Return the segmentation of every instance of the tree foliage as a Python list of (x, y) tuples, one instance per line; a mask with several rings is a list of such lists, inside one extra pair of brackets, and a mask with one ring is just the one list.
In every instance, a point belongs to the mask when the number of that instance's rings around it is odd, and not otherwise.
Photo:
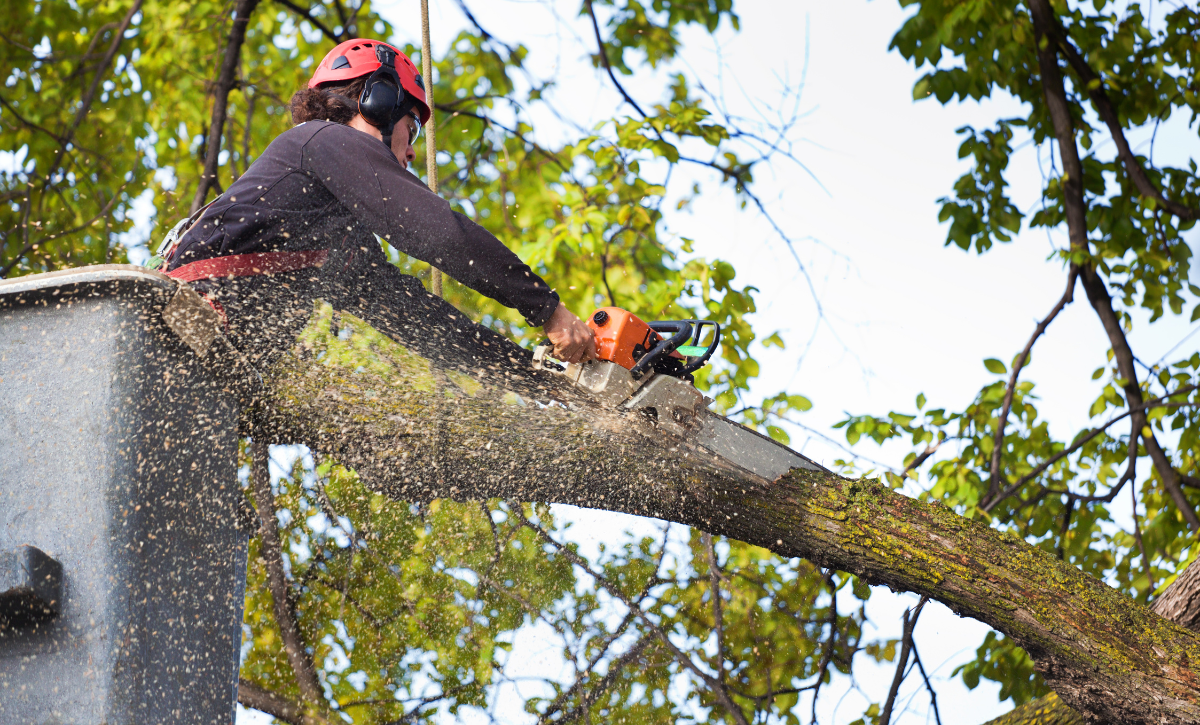
[[(253, 495), (247, 445), (247, 492), (279, 535), (252, 541), (241, 688), (284, 721), (333, 718), (355, 722), (420, 721), (465, 707), (493, 713), (506, 685), (540, 682), (523, 707), (543, 723), (587, 719), (671, 722), (717, 718), (739, 723), (770, 713), (791, 723), (808, 718), (802, 705), (838, 672), (850, 673), (856, 654), (888, 660), (895, 644), (865, 639), (863, 609), (845, 605), (870, 594), (854, 577), (678, 528), (577, 557), (560, 524), (548, 509), (515, 502), (406, 504), (380, 498), (334, 461), (293, 458), (265, 497)], [(648, 318), (702, 317), (719, 321), (726, 332), (720, 360), (697, 380), (725, 409), (743, 407), (759, 367), (750, 350), (758, 335), (750, 323), (757, 290), (739, 284), (729, 262), (700, 258), (662, 222), (674, 170), (684, 165), (707, 171), (765, 214), (754, 191), (754, 166), (780, 156), (778, 140), (723, 114), (677, 66), (683, 28), (738, 28), (730, 0), (610, 0), (573, 7), (594, 31), (581, 51), (592, 57), (598, 83), (618, 89), (626, 102), (597, 126), (537, 133), (531, 108), (552, 106), (554, 80), (526, 64), (528, 49), (490, 35), (463, 4), (464, 27), (435, 66), (440, 189), (456, 208), (487, 227), (555, 285), (566, 303), (579, 312), (614, 303)], [(3, 277), (140, 258), (191, 205), (226, 188), (290, 122), (287, 101), (334, 42), (361, 35), (388, 38), (419, 59), (415, 38), (396, 33), (368, 1), (200, 3), (135, 2), (31, 3), (2, 19), (4, 66), (12, 69), (0, 94), (0, 147), (8, 162), (0, 179)], [(474, 318), (527, 344), (537, 338), (514, 313), (450, 280), (445, 296)], [(567, 673), (531, 677), (512, 656), (516, 636), (532, 628), (557, 642)], [(658, 98), (633, 99), (620, 82), (645, 67), (667, 70)], [(793, 392), (772, 397), (772, 409), (782, 413), (811, 407)], [(148, 241), (133, 228), (135, 210), (153, 204)], [(423, 278), (429, 267), (388, 249), (395, 263)], [(238, 9), (248, 12), (243, 44), (233, 41)], [(206, 157), (213, 159), (211, 194), (201, 189)], [(234, 76), (223, 80), (218, 69), (233, 53)], [(696, 185), (684, 200), (704, 198)]]
[[(923, 72), (912, 94), (944, 104), (1002, 96), (1018, 100), (1021, 112), (984, 129), (962, 128), (959, 155), (972, 165), (939, 203), (949, 245), (981, 255), (1033, 228), (1067, 232), (1052, 258), (1062, 265), (1066, 290), (1045, 291), (1049, 311), (1023, 351), (995, 351), (976, 399), (961, 411), (930, 405), (923, 394), (912, 411), (850, 416), (840, 424), (850, 446), (901, 440), (913, 449), (885, 478), (894, 486), (1006, 529), (1145, 602), (1193, 558), (1200, 448), (1195, 389), (1200, 356), (1185, 346), (1152, 364), (1129, 346), (1129, 331), (1174, 317), (1200, 318), (1187, 235), (1200, 211), (1196, 162), (1137, 154), (1127, 138), (1200, 110), (1194, 43), (1200, 16), (1191, 6), (1050, 0), (900, 0), (912, 11), (891, 46)], [(288, 458), (277, 449), (287, 471), (259, 507), (281, 535), (279, 576), (321, 696), (309, 698), (279, 620), (263, 538), (254, 539), (247, 602), (243, 683), (323, 717), (355, 722), (419, 721), (467, 707), (493, 713), (504, 692), (529, 678), (541, 688), (523, 701), (531, 719), (541, 721), (811, 720), (821, 685), (852, 670), (856, 654), (905, 663), (900, 642), (871, 641), (863, 633), (865, 586), (852, 576), (682, 529), (628, 538), (620, 548), (580, 553), (550, 509), (519, 502), (406, 504), (381, 498), (335, 461)], [(800, 394), (749, 395), (758, 367), (752, 343), (783, 344), (751, 326), (757, 289), (739, 284), (728, 261), (700, 258), (665, 226), (663, 210), (679, 168), (705, 169), (762, 214), (753, 171), (787, 156), (778, 142), (788, 128), (756, 129), (725, 113), (678, 64), (683, 29), (739, 28), (731, 0), (585, 0), (567, 4), (594, 32), (579, 37), (601, 84), (617, 91), (625, 101), (598, 125), (584, 129), (565, 121), (549, 135), (534, 125), (535, 108), (554, 112), (554, 79), (528, 63), (528, 48), (487, 33), (463, 2), (463, 29), (435, 64), (441, 193), (538, 269), (577, 312), (612, 303), (651, 318), (702, 316), (723, 323), (722, 360), (697, 381), (721, 406), (786, 441), (780, 422), (812, 405)], [(223, 123), (212, 129), (219, 67), (229, 51), (235, 3), (116, 0), (87, 3), (13, 3), (0, 22), (5, 85), (0, 91), (0, 277), (144, 257), (133, 211), (152, 203), (152, 241), (186, 213), (200, 185), (210, 140), (219, 139), (214, 192), (228, 186), (290, 122), (286, 102), (334, 42), (361, 34), (390, 38), (415, 58), (420, 51), (366, 0), (274, 1), (239, 5), (250, 12)], [(1113, 348), (1096, 366), (1099, 396), (1080, 403), (1094, 423), (1068, 438), (1056, 438), (1038, 409), (1037, 386), (1020, 376), (1055, 317), (1083, 290)], [(1018, 704), (1046, 692), (1028, 656), (1001, 635), (990, 635), (960, 674), (969, 686), (991, 678)], [(446, 297), (475, 319), (528, 344), (537, 336), (513, 312), (450, 281)], [(1020, 209), (1009, 186), (1013, 156), (1028, 143), (1050, 164), (1038, 205)], [(515, 648), (531, 627), (557, 643), (566, 675), (524, 673)], [(622, 83), (634, 75), (665, 81), (657, 98), (633, 98)], [(393, 262), (422, 277), (428, 266), (393, 253)], [(878, 721), (881, 707), (872, 704), (863, 721)], [(1132, 518), (1115, 498), (1129, 493)], [(705, 198), (699, 185), (680, 202)]]
[[(1129, 333), (1172, 317), (1200, 320), (1200, 288), (1190, 281), (1192, 253), (1186, 233), (1194, 227), (1200, 202), (1196, 162), (1188, 157), (1155, 158), (1153, 141), (1161, 123), (1191, 123), (1199, 107), (1195, 42), (1200, 15), (1192, 5), (1106, 2), (900, 0), (913, 11), (890, 45), (924, 73), (913, 88), (914, 99), (948, 103), (994, 98), (1019, 101), (1020, 115), (997, 119), (992, 129), (960, 128), (959, 156), (972, 164), (941, 203), (940, 221), (948, 222), (946, 243), (983, 256), (998, 244), (1014, 243), (1023, 230), (1049, 229), (1068, 290), (1022, 290), (1056, 302), (1022, 351), (995, 351), (1002, 358), (983, 361), (990, 375), (973, 402), (959, 412), (927, 406), (923, 395), (912, 412), (851, 416), (841, 423), (849, 442), (901, 440), (914, 446), (902, 475), (886, 474), (893, 483), (1009, 530), (1143, 602), (1166, 587), (1195, 555), (1199, 424), (1196, 389), (1200, 359), (1193, 344), (1177, 346), (1157, 361), (1131, 347)], [(1041, 337), (1078, 288), (1085, 294), (1111, 346), (1107, 359), (1097, 359), (1092, 379), (1103, 383), (1097, 398), (1078, 402), (1092, 423), (1067, 438), (1056, 437), (1038, 409), (1037, 385), (1019, 377)], [(968, 687), (991, 678), (1018, 704), (1047, 692), (1029, 658), (1002, 636), (993, 634), (979, 647), (977, 660), (961, 669)], [(1014, 149), (1026, 144), (1050, 167), (1043, 180), (1040, 201), (1024, 212), (1013, 202), (1010, 187)], [(1134, 139), (1148, 138), (1144, 155), (1130, 149)]]

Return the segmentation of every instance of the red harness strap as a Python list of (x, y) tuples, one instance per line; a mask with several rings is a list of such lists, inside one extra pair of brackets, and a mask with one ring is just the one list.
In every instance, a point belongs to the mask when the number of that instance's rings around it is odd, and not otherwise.
[[(167, 272), (166, 275), (184, 283), (204, 279), (252, 276), (288, 272), (322, 265), (328, 257), (328, 249), (296, 252), (271, 252), (224, 256), (196, 261)], [(219, 315), (224, 328), (228, 331), (229, 323), (223, 306), (209, 295), (201, 295)]]
[(296, 252), (272, 252), (222, 256), (189, 263), (165, 274), (184, 283), (203, 279), (250, 276), (288, 272), (322, 265), (328, 256), (328, 249)]

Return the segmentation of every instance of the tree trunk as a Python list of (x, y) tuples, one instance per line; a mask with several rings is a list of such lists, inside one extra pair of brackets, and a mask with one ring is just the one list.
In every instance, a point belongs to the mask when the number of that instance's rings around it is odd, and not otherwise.
[[(280, 442), (301, 442), (356, 469), (366, 483), (399, 499), (496, 497), (571, 504), (669, 520), (765, 547), (785, 557), (803, 557), (820, 566), (851, 572), (871, 583), (926, 595), (1009, 636), (1032, 656), (1051, 687), (1090, 722), (1200, 722), (1200, 674), (1191, 663), (1200, 660), (1200, 635), (1156, 615), (1133, 600), (1015, 536), (962, 517), (944, 507), (907, 498), (874, 481), (845, 479), (827, 472), (795, 470), (775, 481), (762, 479), (684, 441), (661, 433), (647, 418), (600, 409), (554, 374), (530, 369), (527, 352), (494, 341), (471, 357), (468, 341), (479, 329), (453, 316), (448, 329), (416, 332), (406, 347), (356, 319), (325, 307), (320, 308), (294, 348), (273, 364), (250, 421), (256, 434)], [(432, 348), (422, 341), (441, 337), (440, 347)]]

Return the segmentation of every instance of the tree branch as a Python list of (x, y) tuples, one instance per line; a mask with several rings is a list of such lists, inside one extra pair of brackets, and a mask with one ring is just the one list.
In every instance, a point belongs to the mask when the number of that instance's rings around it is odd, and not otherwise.
[(579, 705), (564, 714), (562, 718), (556, 721), (556, 725), (565, 725), (579, 719), (593, 703), (597, 701), (614, 683), (625, 668), (640, 658), (643, 651), (655, 640), (655, 634), (648, 633), (635, 642), (633, 646), (610, 664), (606, 673), (594, 687), (584, 694)]
[[(1060, 69), (1054, 40), (1057, 20), (1048, 0), (1030, 0), (1029, 5), (1035, 28), (1038, 57), (1044, 96), (1054, 127), (1064, 171), (1063, 184), (1063, 199), (1072, 251), (1083, 257), (1090, 256), (1082, 167), (1076, 143), (1074, 126)], [(1132, 435), (1142, 435), (1148, 453), (1166, 489), (1193, 532), (1200, 532), (1200, 519), (1188, 502), (1180, 487), (1178, 474), (1146, 423), (1142, 408), (1143, 398), (1138, 381), (1133, 354), (1115, 311), (1104, 280), (1089, 261), (1080, 267), (1080, 277), (1089, 301), (1096, 312), (1109, 339), (1123, 385), (1126, 400), (1132, 413), (1131, 420)]]
[(714, 627), (717, 647), (716, 656), (717, 681), (724, 683), (725, 678), (725, 652), (723, 615), (721, 603), (722, 599), (720, 584), (721, 579), (718, 568), (718, 564), (712, 536), (706, 532), (702, 536), (702, 542), (706, 549), (709, 565)]
[(510, 58), (516, 53), (516, 49), (512, 46), (497, 39), (486, 30), (482, 26), (467, 6), (464, 0), (457, 0), (457, 4), (467, 19), (475, 28), (480, 34), (485, 41), (493, 42), (503, 47), (509, 54)]
[[(822, 470), (795, 470), (775, 480), (762, 479), (659, 429), (640, 417), (601, 408), (559, 376), (529, 368), (528, 354), (484, 328), (442, 318), (441, 301), (431, 298), (406, 309), (404, 326), (384, 327), (406, 351), (402, 360), (384, 347), (372, 348), (372, 368), (359, 371), (356, 343), (334, 337), (282, 354), (263, 383), (254, 436), (307, 445), (321, 455), (334, 455), (373, 489), (400, 500), (512, 498), (599, 508), (672, 521), (767, 548), (784, 557), (804, 557), (820, 568), (851, 572), (865, 581), (936, 598), (957, 613), (984, 621), (1009, 636), (1033, 658), (1048, 683), (1069, 703), (1088, 710), (1097, 718), (1127, 723), (1155, 723), (1168, 702), (1176, 718), (1200, 717), (1200, 637), (1151, 613), (1144, 606), (1041, 549), (946, 508), (902, 496), (876, 481), (844, 479)], [(455, 394), (455, 414), (435, 423), (427, 413), (436, 402), (431, 367), (470, 377), (470, 394)], [(679, 659), (724, 709), (719, 684), (707, 669)], [(627, 602), (632, 598), (601, 576), (595, 583)], [(431, 441), (437, 437), (456, 441), (433, 458)], [(650, 628), (655, 620), (641, 607), (629, 608)], [(556, 549), (576, 566), (582, 562), (561, 545)]]
[(1100, 119), (1106, 124), (1117, 148), (1118, 155), (1135, 187), (1143, 196), (1155, 200), (1158, 206), (1183, 220), (1194, 220), (1200, 215), (1200, 211), (1166, 198), (1161, 191), (1149, 178), (1146, 170), (1133, 152), (1126, 137), (1114, 103), (1107, 93), (1103, 80), (1099, 78), (1071, 41), (1056, 15), (1051, 14), (1053, 25), (1047, 33), (1055, 42), (1080, 80), (1079, 88), (1087, 93)]
[(217, 183), (218, 160), (226, 120), (229, 94), (236, 84), (241, 51), (250, 17), (260, 0), (237, 0), (233, 22), (226, 44), (222, 61), (214, 88), (214, 104), (206, 147), (204, 166), (196, 193), (189, 212), (193, 214), (203, 207), (209, 191)]
[(628, 103), (645, 119), (648, 115), (627, 92), (616, 77), (610, 65), (605, 46), (591, 0), (585, 0), (585, 6), (590, 17), (598, 47), (598, 53), (607, 74), (618, 91), (624, 99)]
[(1006, 426), (1020, 373), (1029, 359), (1033, 346), (1060, 312), (1072, 301), (1078, 270), (1072, 265), (1068, 274), (1066, 290), (1049, 314), (1037, 325), (1033, 334), (1014, 363), (1007, 386), (1000, 415), (994, 432), (993, 447), (990, 465), (990, 478), (989, 491), (984, 501), (985, 504), (998, 495), (1000, 482), (1000, 469)]
[(286, 654), (302, 696), (314, 706), (319, 705), (323, 700), (324, 695), (311, 656), (306, 647), (292, 607), (289, 587), (283, 567), (282, 550), (269, 472), (269, 447), (265, 441), (255, 437), (252, 444), (252, 479), (255, 499), (260, 518), (261, 554), (268, 571), (268, 583), (274, 604), (274, 613)]
[(112, 197), (97, 214), (78, 226), (42, 237), (36, 240), (25, 244), (0, 271), (0, 279), (6, 278), (9, 273), (18, 265), (23, 257), (35, 248), (46, 242), (72, 234), (92, 226), (101, 218), (106, 216), (118, 200), (127, 183), (122, 185)]
[(936, 725), (941, 725), (940, 715), (939, 710), (937, 705), (936, 692), (926, 671), (920, 658), (914, 641), (912, 645), (912, 655), (916, 665), (921, 674), (928, 693), (930, 697), (931, 706), (934, 712)]
[(328, 721), (324, 718), (307, 713), (301, 706), (275, 693), (269, 691), (243, 678), (239, 678), (238, 685), (238, 702), (245, 707), (263, 712), (291, 725), (328, 725)]
[(60, 135), (61, 145), (44, 176), (44, 185), (48, 185), (54, 174), (58, 169), (67, 150), (67, 146), (71, 143), (78, 128), (89, 111), (105, 74), (112, 63), (133, 18), (141, 9), (143, 0), (135, 0), (116, 30), (113, 40), (103, 58), (88, 90), (83, 97), (71, 124), (66, 132)]
[(749, 725), (742, 710), (732, 699), (722, 682), (699, 668), (686, 653), (682, 652), (669, 638), (666, 632), (656, 623), (648, 617), (641, 607), (599, 572), (593, 571), (581, 557), (569, 548), (562, 545), (543, 529), (530, 521), (519, 508), (514, 509), (514, 513), (522, 524), (530, 528), (546, 543), (554, 547), (556, 551), (574, 565), (584, 569), (610, 594), (618, 599), (642, 621), (643, 625), (652, 631), (679, 663), (707, 685), (716, 698), (739, 725)]
[(914, 610), (906, 609), (903, 615), (903, 630), (901, 648), (898, 662), (885, 704), (879, 720), (879, 725), (889, 725), (900, 686), (904, 680), (909, 657), (913, 647), (913, 632), (921, 612), (929, 598), (923, 595)]
[(341, 42), (342, 36), (337, 35), (322, 22), (312, 15), (311, 9), (306, 10), (290, 0), (274, 0), (309, 22), (331, 41), (335, 43)]

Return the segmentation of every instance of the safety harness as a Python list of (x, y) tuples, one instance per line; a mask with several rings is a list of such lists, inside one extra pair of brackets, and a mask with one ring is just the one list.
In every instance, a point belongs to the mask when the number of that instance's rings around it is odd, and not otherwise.
[[(290, 251), (268, 252), (229, 255), (195, 261), (169, 271), (165, 270), (174, 257), (181, 238), (197, 223), (214, 200), (190, 216), (177, 223), (168, 233), (154, 256), (147, 260), (145, 266), (155, 269), (180, 282), (193, 282), (198, 280), (256, 276), (267, 274), (275, 274), (322, 266), (328, 257), (329, 250)], [(228, 318), (222, 305), (209, 294), (200, 295), (220, 316), (224, 327), (228, 330)]]

